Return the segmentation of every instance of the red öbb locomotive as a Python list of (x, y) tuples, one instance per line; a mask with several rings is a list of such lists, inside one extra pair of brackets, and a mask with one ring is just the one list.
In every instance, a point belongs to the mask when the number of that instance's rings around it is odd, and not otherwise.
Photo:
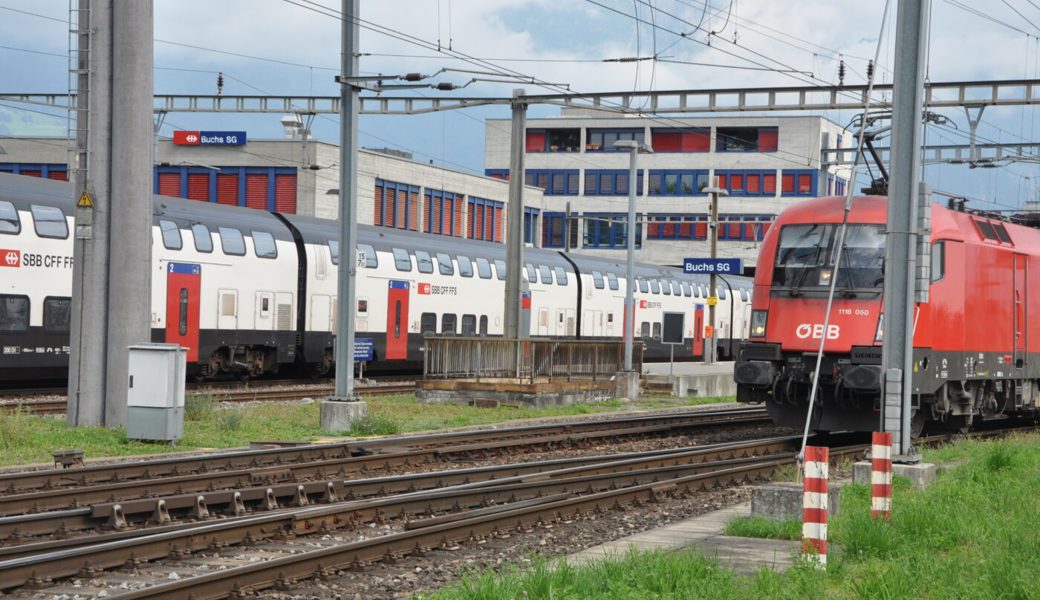
[[(735, 368), (738, 402), (764, 402), (777, 425), (803, 427), (821, 338), (825, 347), (811, 428), (818, 431), (875, 431), (880, 425), (882, 310), (887, 198), (876, 195), (854, 198), (839, 267), (833, 268), (845, 198), (831, 197), (807, 201), (784, 210), (763, 240), (755, 279), (749, 340), (743, 344)], [(915, 430), (930, 421), (958, 428), (970, 427), (974, 421), (1037, 413), (1040, 363), (1040, 293), (1030, 293), (1029, 284), (1040, 283), (1040, 230), (969, 212), (933, 205), (931, 211), (931, 277), (929, 302), (915, 304), (912, 379)], [(823, 325), (831, 277), (836, 277), (836, 289), (828, 327)]]

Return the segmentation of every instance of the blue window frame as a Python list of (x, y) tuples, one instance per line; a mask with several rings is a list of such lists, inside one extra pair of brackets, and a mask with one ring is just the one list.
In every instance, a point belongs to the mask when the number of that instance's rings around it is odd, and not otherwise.
[(425, 195), (425, 207), (424, 232), (455, 237), (457, 231), (461, 231), (461, 227), (457, 227), (456, 218), (459, 213), (458, 208), (462, 200), (461, 196), (451, 192), (426, 188)]
[[(544, 212), (542, 216), (542, 248), (567, 248), (567, 227), (568, 219), (565, 212)], [(578, 214), (572, 213), (569, 218), (570, 230), (570, 248), (577, 248)]]
[(703, 190), (710, 185), (709, 174), (708, 170), (649, 170), (649, 184), (648, 195), (653, 196), (704, 196)]
[(63, 164), (35, 163), (0, 163), (0, 172), (37, 176), (49, 179), (68, 180), (68, 175), (67, 165)]
[(703, 213), (685, 214), (671, 214), (653, 213), (647, 215), (646, 240), (708, 240), (708, 215)]
[(485, 169), (485, 175), (492, 178), (496, 179), (505, 180), (509, 180), (509, 169)]
[(633, 140), (641, 144), (644, 143), (645, 135), (644, 129), (640, 128), (588, 128), (586, 134), (586, 141), (585, 150), (590, 152), (623, 151), (628, 150), (620, 150), (614, 147), (614, 143), (620, 140)]
[(468, 201), (469, 211), (468, 238), (479, 240), (501, 242), (500, 229), (502, 225), (496, 222), (501, 218), (503, 203), (477, 197), (470, 196)]
[[(265, 175), (265, 209), (272, 212), (278, 210), (278, 191), (277, 182), (279, 176), (297, 175), (297, 169), (293, 167), (240, 167), (228, 166), (218, 167), (176, 166), (154, 166), (153, 171), (153, 193), (169, 195), (214, 203), (230, 204), (244, 207), (248, 206), (247, 199), (247, 176)], [(224, 182), (229, 179), (235, 184), (226, 188), (232, 191), (232, 198), (223, 198)], [(171, 176), (177, 183), (176, 189), (172, 190), (163, 188), (164, 182), (168, 181)], [(202, 185), (196, 186), (197, 182)]]
[(817, 195), (820, 171), (812, 170), (783, 170), (781, 178), (781, 195), (786, 196), (792, 196), (813, 197)]
[(543, 188), (545, 195), (577, 195), (579, 171), (575, 169), (543, 169), (541, 170), (527, 170), (525, 176), (525, 184)]
[(723, 241), (762, 241), (766, 233), (775, 219), (775, 215), (747, 214), (719, 215), (718, 240)]
[[(613, 249), (625, 249), (627, 245), (626, 233), (627, 225), (627, 213), (584, 213), (582, 219), (584, 224), (583, 247), (588, 248)], [(637, 219), (635, 247), (640, 249), (642, 238), (642, 226)]]
[(525, 207), (524, 212), (524, 243), (535, 244), (535, 236), (538, 229), (538, 221), (540, 210), (535, 208)]
[(373, 220), (373, 225), (402, 229), (411, 229), (410, 225), (415, 221), (417, 216), (413, 211), (417, 210), (415, 203), (411, 201), (413, 194), (418, 195), (420, 187), (403, 183), (376, 179), (375, 184), (376, 190), (380, 195), (380, 204), (381, 210), (377, 210)]
[[(584, 195), (589, 196), (596, 195), (619, 196), (628, 196), (629, 170), (607, 170), (585, 169), (584, 174)], [(641, 196), (643, 192), (643, 170), (637, 170), (636, 194)]]
[(728, 191), (730, 196), (749, 196), (774, 197), (776, 192), (776, 170), (716, 170), (714, 174), (718, 179), (720, 186)]

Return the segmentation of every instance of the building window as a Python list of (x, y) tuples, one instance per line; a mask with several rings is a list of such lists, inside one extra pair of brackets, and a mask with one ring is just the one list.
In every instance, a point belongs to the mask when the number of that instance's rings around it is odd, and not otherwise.
[[(578, 220), (577, 215), (572, 214), (568, 220), (566, 213), (558, 212), (545, 212), (542, 219), (542, 248), (577, 248)], [(569, 227), (569, 245), (565, 233)]]
[(505, 181), (509, 180), (509, 169), (485, 169), (485, 175), (488, 177)]
[(524, 210), (524, 243), (529, 244), (534, 244), (535, 242), (538, 225), (538, 221), (540, 210), (535, 208), (525, 207)]
[(439, 190), (427, 189), (424, 194), (425, 204), (425, 214), (423, 232), (458, 237), (462, 237), (462, 225), (461, 221), (462, 201), (461, 195)]
[(786, 196), (816, 196), (817, 177), (818, 172), (813, 170), (782, 170), (781, 195)]
[(703, 195), (703, 190), (709, 186), (710, 181), (707, 170), (649, 170), (649, 196), (680, 196)]
[(572, 128), (561, 128), (557, 129), (532, 129), (527, 131), (525, 147), (527, 152), (575, 152), (579, 150), (580, 138), (580, 129)]
[(646, 239), (659, 240), (706, 240), (708, 236), (708, 214), (648, 214), (646, 221)]
[(766, 233), (776, 217), (772, 215), (741, 215), (719, 215), (718, 237), (719, 241), (762, 241)]
[(418, 186), (395, 182), (376, 179), (373, 225), (413, 231), (418, 231), (417, 223), (418, 217), (418, 198), (419, 190)]
[(717, 127), (716, 132), (716, 152), (776, 152), (778, 144), (778, 127)]
[(716, 170), (715, 174), (721, 187), (727, 190), (731, 196), (775, 196), (776, 190), (776, 171), (726, 170)]
[(572, 170), (527, 170), (525, 176), (525, 184), (542, 188), (545, 195), (578, 195), (578, 169)]
[(653, 129), (651, 133), (652, 147), (655, 153), (666, 152), (710, 152), (710, 128), (666, 128), (664, 129)]
[(622, 140), (633, 140), (640, 144), (644, 143), (644, 129), (610, 129), (606, 128), (602, 129), (591, 128), (587, 130), (585, 151), (619, 151), (614, 146), (615, 142)]
[(502, 219), (503, 203), (471, 196), (468, 201), (469, 211), (468, 238), (487, 241), (502, 242)]
[[(588, 248), (599, 248), (622, 249), (627, 248), (626, 230), (627, 213), (583, 213), (584, 226), (583, 247)], [(635, 248), (641, 248), (642, 226), (637, 224), (635, 242)]]
[[(602, 170), (586, 169), (584, 195), (628, 196), (629, 191), (629, 170)], [(643, 170), (637, 170), (636, 195), (643, 195)]]

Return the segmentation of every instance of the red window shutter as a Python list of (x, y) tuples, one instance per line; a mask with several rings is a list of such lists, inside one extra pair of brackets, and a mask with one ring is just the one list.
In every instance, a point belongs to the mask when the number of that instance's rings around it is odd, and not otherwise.
[(760, 193), (761, 189), (760, 184), (760, 175), (756, 174), (747, 174), (746, 191), (749, 193)]
[(280, 174), (275, 176), (275, 211), (280, 213), (289, 214), (295, 214), (297, 209), (297, 175), (293, 174)]
[(772, 152), (777, 150), (778, 144), (778, 130), (775, 128), (760, 128), (758, 134), (758, 150), (764, 152)]
[(234, 206), (238, 206), (239, 188), (240, 183), (238, 174), (217, 173), (217, 202), (221, 204)]
[(762, 240), (767, 232), (771, 227), (773, 223), (772, 221), (763, 222), (759, 223), (759, 227), (758, 240)]
[(710, 130), (705, 130), (701, 131), (687, 132), (682, 134), (682, 150), (688, 152), (707, 152), (710, 147)]
[(195, 200), (200, 200), (209, 201), (209, 173), (190, 173), (188, 176), (188, 183), (187, 198)]
[(268, 176), (265, 174), (246, 174), (246, 206), (252, 208), (263, 210), (267, 210), (268, 206)]
[(49, 179), (56, 180), (64, 181), (68, 181), (68, 171), (61, 171), (51, 170), (48, 175)]
[(666, 223), (662, 225), (662, 234), (665, 239), (674, 239), (675, 235), (675, 223)]
[(727, 228), (728, 232), (727, 239), (740, 239), (741, 233), (741, 223), (728, 223)]
[(748, 240), (755, 240), (756, 238), (757, 224), (752, 222), (750, 223), (745, 223), (744, 230), (744, 234), (743, 239)]
[(792, 174), (783, 174), (782, 176), (781, 189), (782, 193), (787, 194), (795, 192), (795, 176)]
[(175, 172), (162, 172), (158, 174), (159, 180), (159, 195), (180, 197), (180, 174)]
[(776, 188), (776, 174), (765, 174), (762, 181), (763, 185), (762, 192), (769, 194), (775, 194)]
[(463, 237), (464, 204), (461, 198), (457, 198), (454, 204), (454, 237)]
[(707, 238), (707, 223), (703, 221), (699, 221), (694, 224), (694, 238), (702, 240)]
[(678, 132), (653, 131), (651, 136), (653, 151), (660, 152), (673, 152), (682, 150), (682, 135)]
[(484, 216), (485, 208), (482, 204), (481, 206), (476, 206), (476, 211), (475, 226), (472, 238), (481, 240), (485, 239)]
[(377, 226), (383, 226), (383, 187), (377, 184), (374, 188), (374, 211), (373, 224)]
[(725, 189), (729, 189), (728, 184), (729, 179), (727, 175), (724, 175), (716, 173), (715, 177), (717, 182), (718, 187)]
[(526, 142), (525, 146), (526, 152), (543, 152), (545, 149), (545, 133), (539, 132), (527, 132), (526, 137)]
[(439, 230), (438, 228), (436, 232), (442, 234), (452, 236), (454, 233), (452, 225), (453, 205), (456, 201), (447, 201), (447, 200), (442, 203), (440, 210), (441, 217)]
[(503, 242), (502, 229), (502, 207), (494, 207), (494, 236), (493, 241), (499, 242)]
[(383, 221), (382, 225), (388, 227), (394, 227), (396, 215), (394, 198), (395, 200), (395, 189), (388, 187), (384, 187), (383, 196)]
[(400, 229), (408, 229), (408, 224), (406, 219), (407, 203), (407, 191), (399, 189), (396, 192), (395, 212), (394, 227)]
[(418, 192), (409, 192), (409, 230), (414, 231), (418, 231), (418, 212), (419, 208), (418, 201)]
[(660, 235), (660, 225), (655, 222), (651, 222), (647, 224), (647, 237), (653, 239), (657, 239)]
[(680, 239), (690, 239), (692, 232), (692, 223), (686, 222), (679, 224), (679, 235)]
[(42, 177), (42, 170), (21, 170), (20, 173), (21, 175), (35, 177)]
[(812, 176), (809, 174), (798, 174), (798, 193), (803, 194), (808, 194), (812, 192)]
[(730, 184), (728, 189), (732, 190), (741, 191), (744, 189), (744, 176), (735, 174), (729, 176), (729, 184)]

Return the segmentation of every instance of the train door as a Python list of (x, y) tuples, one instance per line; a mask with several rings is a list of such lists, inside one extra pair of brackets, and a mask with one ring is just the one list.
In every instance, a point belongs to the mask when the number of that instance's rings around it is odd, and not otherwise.
[(179, 344), (187, 349), (187, 362), (194, 362), (198, 361), (199, 339), (199, 323), (201, 271), (200, 264), (168, 263), (167, 275), (166, 342)]
[(703, 305), (697, 305), (695, 309), (694, 316), (693, 341), (693, 357), (702, 357), (704, 348), (704, 314)]
[(233, 331), (237, 329), (237, 311), (238, 299), (236, 290), (220, 289), (218, 292), (218, 315), (217, 326), (219, 330), (226, 331)]
[(385, 359), (390, 360), (407, 360), (409, 283), (408, 281), (390, 280), (388, 284), (386, 341)]
[(575, 336), (576, 328), (575, 309), (569, 308), (566, 311), (566, 335), (570, 337)]
[(333, 321), (331, 311), (331, 297), (328, 295), (316, 294), (311, 296), (310, 324), (308, 330), (318, 332), (333, 331), (332, 326)]
[(547, 308), (540, 308), (538, 315), (538, 335), (543, 336), (549, 336), (549, 312)]
[(274, 308), (274, 295), (270, 292), (256, 292), (255, 330), (260, 331), (268, 331), (272, 330), (272, 316)]
[(1014, 289), (1013, 293), (1014, 311), (1013, 323), (1014, 347), (1014, 363), (1017, 368), (1025, 367), (1027, 354), (1026, 350), (1027, 344), (1027, 309), (1028, 304), (1027, 289), (1027, 256), (1020, 254), (1014, 254)]

